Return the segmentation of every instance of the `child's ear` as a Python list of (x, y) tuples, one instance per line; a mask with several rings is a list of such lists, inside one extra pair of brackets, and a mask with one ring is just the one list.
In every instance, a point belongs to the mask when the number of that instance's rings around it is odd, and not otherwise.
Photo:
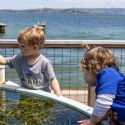
[(34, 49), (36, 50), (39, 49), (38, 45), (34, 45)]

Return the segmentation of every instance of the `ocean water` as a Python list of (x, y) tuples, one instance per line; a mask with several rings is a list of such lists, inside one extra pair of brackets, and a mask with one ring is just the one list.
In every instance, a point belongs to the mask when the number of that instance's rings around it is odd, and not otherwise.
[(46, 21), (46, 28), (45, 26), (46, 32), (46, 39), (49, 40), (62, 40), (60, 39), (67, 40), (124, 40), (125, 38), (125, 16), (123, 15), (100, 14), (57, 14), (29, 13), (0, 13), (0, 23), (2, 23), (6, 24), (5, 30), (5, 34), (0, 34), (0, 39), (16, 39), (19, 32), (25, 28), (28, 27), (38, 24), (38, 21)]
[[(125, 15), (93, 14), (53, 14), (31, 13), (0, 13), (0, 23), (2, 23), (6, 24), (5, 30), (5, 34), (0, 34), (0, 39), (16, 39), (19, 32), (25, 28), (35, 25), (42, 21), (46, 21), (46, 28), (45, 26), (46, 38), (48, 40), (124, 40), (125, 38)], [(71, 50), (72, 52), (69, 59), (68, 57), (70, 53), (70, 50), (65, 49), (62, 54), (62, 50), (50, 50), (52, 49), (46, 50), (42, 49), (42, 54), (44, 55), (52, 61), (52, 63), (55, 63), (54, 67), (55, 69), (56, 75), (62, 87), (84, 87), (87, 85), (83, 83), (83, 74), (80, 72), (77, 77), (78, 64), (81, 61), (77, 62), (73, 60), (78, 58), (77, 57), (78, 53), (82, 53), (80, 55), (80, 57), (83, 53), (82, 50), (79, 52), (75, 49)], [(125, 50), (117, 49), (118, 50), (113, 50), (120, 64), (120, 67), (121, 71), (125, 73), (125, 53), (124, 55)], [(0, 50), (0, 54), (4, 56), (4, 53), (9, 54), (5, 56), (10, 56), (13, 51), (14, 50), (9, 49), (5, 53), (1, 48)], [(18, 77), (16, 73), (15, 83), (19, 83), (20, 82)], [(13, 77), (8, 75), (7, 79), (13, 81)], [(57, 54), (56, 59), (52, 56), (56, 53)], [(16, 50), (15, 50), (15, 52), (20, 52)], [(63, 58), (62, 55), (66, 55)], [(75, 59), (74, 55), (76, 55)], [(63, 66), (61, 65), (59, 64), (63, 64)], [(71, 71), (69, 74), (69, 70)], [(70, 64), (68, 63), (73, 62)]]

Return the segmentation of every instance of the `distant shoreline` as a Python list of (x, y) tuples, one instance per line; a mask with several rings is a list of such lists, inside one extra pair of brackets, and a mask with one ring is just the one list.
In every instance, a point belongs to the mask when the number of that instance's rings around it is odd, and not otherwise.
[(90, 14), (94, 14), (98, 13), (103, 14), (125, 14), (125, 8), (76, 8), (60, 9), (48, 8), (44, 7), (46, 8), (31, 9), (16, 10), (10, 9), (4, 9), (0, 10), (0, 12), (9, 13), (7, 12), (16, 13), (61, 13), (59, 14), (64, 13), (69, 13), (80, 14), (78, 13), (84, 14), (88, 14), (86, 13)]

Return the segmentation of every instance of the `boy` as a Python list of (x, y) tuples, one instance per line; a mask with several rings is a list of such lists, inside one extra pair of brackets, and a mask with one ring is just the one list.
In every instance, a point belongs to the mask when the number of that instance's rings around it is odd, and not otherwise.
[(109, 121), (110, 125), (124, 125), (125, 121), (125, 77), (121, 72), (120, 74), (119, 69), (117, 65), (116, 60), (112, 52), (105, 48), (101, 47), (94, 47), (96, 48), (88, 49), (81, 61), (80, 65), (80, 69), (83, 73), (85, 82), (91, 86), (91, 87), (96, 86), (95, 92), (96, 94), (96, 101), (94, 107), (93, 112), (89, 120), (83, 120), (77, 122), (81, 125), (94, 125), (99, 122), (109, 117)]
[(41, 29), (43, 28), (38, 26), (34, 26), (32, 27), (27, 28), (20, 32), (17, 39), (20, 45), (20, 47), (21, 53), (13, 56), (14, 57), (9, 57), (5, 58), (1, 56), (0, 57), (0, 65), (7, 65), (11, 68), (15, 68), (20, 78), (22, 88), (23, 87), (25, 87), (31, 89), (38, 90), (42, 90), (47, 92), (51, 92), (50, 86), (49, 85), (49, 81), (54, 91), (57, 96), (61, 96), (61, 92), (59, 84), (55, 76), (55, 75), (51, 61), (49, 60), (41, 54), (40, 55), (39, 49), (40, 51), (43, 47), (45, 41), (44, 30)]

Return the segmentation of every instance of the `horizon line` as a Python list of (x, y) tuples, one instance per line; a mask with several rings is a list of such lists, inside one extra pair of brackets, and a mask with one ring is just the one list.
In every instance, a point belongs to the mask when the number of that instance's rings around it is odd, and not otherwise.
[(76, 7), (62, 8), (57, 8), (51, 7), (53, 8), (48, 7), (45, 7), (41, 8), (32, 8), (18, 9), (12, 9), (8, 8), (4, 9), (0, 9), (1, 10), (25, 10), (38, 9), (46, 9), (44, 8), (49, 9), (74, 9), (72, 8), (77, 9), (125, 9), (125, 8), (117, 7), (94, 7), (96, 8), (92, 7), (90, 8), (80, 7)]

